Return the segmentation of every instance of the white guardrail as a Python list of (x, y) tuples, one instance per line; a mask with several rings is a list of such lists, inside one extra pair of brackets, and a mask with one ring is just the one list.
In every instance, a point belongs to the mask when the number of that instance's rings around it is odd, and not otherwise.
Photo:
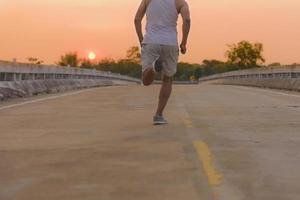
[(89, 69), (78, 68), (47, 65), (37, 65), (22, 63), (4, 61), (0, 61), (0, 81), (23, 81), (46, 80), (61, 80), (84, 79), (99, 79), (118, 80), (131, 82), (140, 83), (140, 80), (123, 75), (100, 71)]
[(300, 66), (280, 66), (276, 67), (269, 67), (257, 68), (246, 70), (242, 70), (229, 72), (218, 74), (213, 75), (205, 77), (199, 79), (200, 82), (215, 80), (222, 79), (266, 79), (264, 80), (271, 79), (300, 79)]

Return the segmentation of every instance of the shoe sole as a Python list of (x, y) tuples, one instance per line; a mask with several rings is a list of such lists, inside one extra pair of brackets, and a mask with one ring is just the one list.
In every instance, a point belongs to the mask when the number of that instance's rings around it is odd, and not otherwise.
[(155, 122), (152, 124), (157, 125), (165, 125), (169, 123), (165, 122)]

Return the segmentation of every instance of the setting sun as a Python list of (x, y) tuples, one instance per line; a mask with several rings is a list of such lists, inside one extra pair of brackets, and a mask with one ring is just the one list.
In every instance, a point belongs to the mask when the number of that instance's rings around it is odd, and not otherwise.
[(93, 52), (89, 52), (88, 57), (90, 60), (94, 60), (96, 58), (96, 54)]

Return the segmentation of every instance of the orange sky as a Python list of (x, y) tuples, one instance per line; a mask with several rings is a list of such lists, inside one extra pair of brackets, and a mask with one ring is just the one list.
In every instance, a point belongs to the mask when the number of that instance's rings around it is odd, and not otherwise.
[[(21, 62), (30, 56), (38, 57), (48, 63), (53, 63), (58, 60), (60, 55), (69, 51), (78, 51), (81, 56), (87, 56), (89, 51), (94, 51), (100, 57), (107, 57), (120, 58), (124, 56), (127, 48), (138, 44), (133, 25), (133, 17), (140, 0), (19, 0), (0, 0), (0, 22), (1, 26), (0, 37), (0, 60), (11, 60), (16, 57)], [(278, 62), (285, 64), (300, 62), (300, 0), (294, 0), (189, 0), (191, 7), (193, 24), (188, 55), (180, 57), (182, 61), (201, 63), (203, 59), (219, 59), (224, 60), (224, 53), (227, 49), (226, 44), (237, 42), (244, 39), (254, 42), (258, 41), (264, 43), (267, 63)]]

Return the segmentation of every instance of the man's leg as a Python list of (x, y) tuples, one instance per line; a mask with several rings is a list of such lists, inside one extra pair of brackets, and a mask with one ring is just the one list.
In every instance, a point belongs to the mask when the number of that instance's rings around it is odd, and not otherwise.
[(159, 97), (159, 101), (157, 110), (156, 115), (157, 116), (162, 116), (163, 114), (163, 112), (166, 106), (172, 91), (172, 77), (169, 77), (164, 75), (162, 79), (162, 84)]

